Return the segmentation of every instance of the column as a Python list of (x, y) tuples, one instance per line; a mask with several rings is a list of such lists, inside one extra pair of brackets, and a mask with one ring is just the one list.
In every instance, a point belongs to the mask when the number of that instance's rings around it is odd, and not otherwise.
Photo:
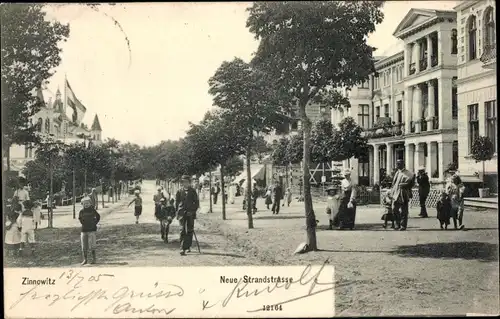
[(403, 73), (404, 77), (410, 76), (409, 75), (409, 66), (411, 62), (411, 58), (412, 48), (410, 44), (408, 44), (404, 46), (404, 71)]
[(413, 121), (415, 122), (415, 133), (417, 133), (421, 132), (420, 122), (422, 110), (421, 99), (422, 101), (422, 92), (419, 84), (414, 86), (415, 95), (415, 99), (413, 103), (415, 112), (415, 116)]
[(436, 153), (434, 147), (435, 142), (427, 142), (427, 148), (426, 167), (426, 171), (430, 179), (432, 176), (432, 174), (435, 169), (433, 163), (433, 158), (437, 158)]
[(414, 145), (412, 144), (405, 144), (405, 167), (409, 170), (413, 172), (414, 170), (414, 166), (413, 164), (414, 160), (413, 155), (414, 157)]
[(407, 87), (404, 92), (403, 99), (402, 98), (403, 104), (403, 112), (405, 124), (405, 134), (410, 134), (411, 130), (411, 126), (412, 110), (412, 105), (413, 87)]
[(443, 46), (441, 30), (440, 32), (438, 29), (437, 34), (438, 52), (436, 52), (436, 54), (438, 58), (438, 65), (440, 65), (444, 62), (442, 60), (443, 58), (443, 51), (444, 53)]
[(452, 102), (451, 100), (452, 78), (442, 78), (437, 80), (438, 88), (438, 99), (439, 129), (452, 129), (452, 111), (451, 106)]
[(429, 70), (431, 67), (431, 62), (433, 53), (432, 50), (432, 38), (430, 33), (427, 37), (427, 63)]
[(438, 168), (437, 168), (439, 172), (439, 180), (442, 181), (444, 180), (444, 171), (447, 167), (452, 161), (452, 152), (453, 154), (452, 142), (448, 142), (442, 141), (444, 142), (438, 142)]
[(387, 171), (387, 174), (391, 174), (393, 170), (393, 159), (394, 155), (393, 150), (393, 145), (389, 143), (386, 143), (387, 155), (387, 163), (386, 167)]
[(428, 87), (428, 99), (427, 120), (427, 130), (429, 131), (433, 130), (433, 123), (432, 119), (434, 115), (434, 107), (435, 109), (434, 102), (434, 97), (435, 93), (434, 86), (434, 81), (430, 79), (427, 83)]
[(380, 172), (380, 166), (379, 161), (380, 157), (379, 150), (379, 145), (375, 144), (374, 146), (373, 159), (374, 166), (373, 170), (373, 174), (374, 184), (379, 184), (380, 180), (379, 174)]
[(374, 160), (374, 153), (372, 148), (370, 146), (368, 149), (369, 151), (369, 155), (368, 153), (369, 159), (369, 175), (370, 185), (373, 186), (374, 184), (374, 178), (373, 174), (374, 170), (374, 164), (373, 166)]
[(420, 58), (421, 54), (420, 53), (421, 49), (421, 45), (419, 41), (418, 41), (415, 43), (416, 47), (416, 56), (414, 60), (415, 64), (416, 73), (420, 72)]
[(421, 144), (420, 143), (416, 143), (414, 147), (414, 159), (413, 170), (410, 170), (414, 173), (420, 166), (420, 154), (422, 153), (420, 148)]

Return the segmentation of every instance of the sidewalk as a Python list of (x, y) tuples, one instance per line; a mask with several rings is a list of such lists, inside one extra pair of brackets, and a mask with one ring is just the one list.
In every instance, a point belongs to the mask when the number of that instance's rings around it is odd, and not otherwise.
[[(78, 214), (82, 207), (80, 203), (77, 203), (75, 210), (76, 217), (77, 218), (73, 219), (73, 205), (59, 207), (54, 210), (54, 215), (53, 226), (56, 228), (76, 227), (80, 225), (80, 223), (78, 220)], [(130, 199), (130, 195), (122, 196), (120, 200), (114, 203), (105, 203), (105, 207), (103, 209), (100, 201), (98, 211), (102, 218), (104, 216), (129, 203)], [(45, 219), (41, 221), (41, 225), (38, 226), (38, 228), (47, 228), (48, 225), (47, 212), (48, 211), (44, 210)]]

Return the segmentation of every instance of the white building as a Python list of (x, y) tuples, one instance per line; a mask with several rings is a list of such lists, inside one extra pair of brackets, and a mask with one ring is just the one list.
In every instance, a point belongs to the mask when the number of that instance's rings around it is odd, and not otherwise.
[[(404, 47), (403, 51), (388, 57), (380, 57), (375, 64), (377, 73), (371, 76), (368, 82), (351, 90), (350, 97), (351, 106), (349, 113), (366, 131), (370, 147), (369, 156), (365, 159), (345, 161), (344, 165), (353, 168), (353, 177), (361, 184), (370, 185), (379, 184), (385, 173), (393, 170), (396, 159), (404, 159), (407, 169), (414, 171), (423, 166), (434, 181), (439, 182), (445, 180), (445, 172), (451, 163), (458, 163), (457, 121), (458, 115), (458, 107), (454, 85), (457, 75), (457, 47), (456, 12), (435, 10), (411, 9), (397, 27), (393, 35), (403, 42)], [(338, 123), (342, 110), (337, 110), (332, 118), (334, 123)]]
[[(38, 124), (40, 134), (53, 136), (55, 139), (72, 144), (76, 140), (92, 140), (92, 143), (100, 143), (102, 138), (102, 129), (97, 114), (94, 117), (93, 122), (90, 129), (83, 121), (86, 109), (77, 98), (66, 80), (64, 97), (59, 90), (54, 94), (45, 85), (41, 88), (36, 90), (37, 97), (44, 102), (39, 112), (33, 116), (32, 122)], [(29, 145), (12, 145), (10, 149), (10, 166), (11, 171), (21, 172), (27, 161), (33, 160), (35, 155), (35, 150), (33, 146)]]
[[(496, 6), (494, 1), (465, 1), (456, 6), (458, 25), (458, 51), (457, 72), (458, 100), (459, 110), (458, 114), (459, 164), (459, 169), (462, 175), (471, 176), (482, 173), (482, 164), (471, 159), (470, 152), (473, 140), (478, 136), (488, 136), (497, 147), (497, 105), (496, 96), (497, 92), (496, 75), (496, 29), (495, 14)], [(488, 175), (493, 175), (489, 187), (496, 189), (497, 165), (497, 157), (495, 153), (494, 160), (486, 162), (485, 169)]]

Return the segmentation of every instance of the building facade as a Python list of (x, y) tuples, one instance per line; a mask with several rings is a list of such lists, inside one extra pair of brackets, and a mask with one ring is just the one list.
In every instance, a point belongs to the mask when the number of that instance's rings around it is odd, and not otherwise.
[(495, 1), (469, 1), (460, 3), (455, 9), (457, 13), (458, 42), (457, 81), (459, 112), (458, 113), (459, 169), (461, 174), (467, 176), (476, 176), (482, 174), (482, 164), (474, 161), (470, 155), (472, 143), (477, 136), (488, 136), (495, 145), (495, 154), (494, 159), (485, 163), (486, 178), (490, 188), (497, 188), (497, 145), (498, 141), (497, 132), (497, 119), (496, 48)]
[[(92, 124), (89, 128), (83, 121), (87, 109), (77, 100), (75, 95), (66, 80), (64, 97), (58, 88), (55, 94), (44, 85), (35, 91), (38, 98), (43, 101), (43, 105), (38, 113), (33, 116), (32, 123), (38, 123), (39, 134), (52, 136), (55, 139), (68, 143), (91, 141), (94, 143), (101, 143), (102, 139), (102, 129), (97, 114), (94, 117)], [(32, 145), (12, 145), (10, 149), (10, 170), (21, 173), (27, 161), (34, 160), (36, 150)]]
[[(352, 89), (349, 96), (351, 104), (349, 114), (363, 127), (370, 146), (369, 155), (363, 159), (344, 161), (344, 166), (353, 168), (353, 178), (357, 179), (359, 184), (370, 185), (378, 184), (394, 170), (396, 159), (404, 160), (407, 168), (413, 172), (423, 167), (435, 183), (443, 182), (447, 170), (458, 163), (458, 146), (457, 55), (457, 13), (453, 11), (411, 9), (399, 24), (393, 35), (403, 43), (404, 50), (388, 57), (380, 57), (375, 61), (376, 74), (371, 75), (368, 82)], [(338, 110), (332, 118), (335, 124), (345, 110)]]

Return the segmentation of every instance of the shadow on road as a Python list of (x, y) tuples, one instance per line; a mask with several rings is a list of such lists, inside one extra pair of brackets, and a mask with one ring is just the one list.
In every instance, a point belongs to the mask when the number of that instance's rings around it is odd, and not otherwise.
[(210, 252), (210, 253), (201, 251), (201, 255), (219, 256), (224, 257), (242, 258), (246, 258), (245, 256), (233, 254), (227, 253), (216, 253)]
[[(320, 231), (394, 231), (391, 227), (391, 226), (390, 222), (385, 230), (382, 226), (382, 223), (365, 223), (363, 224), (356, 224), (353, 230), (348, 229), (340, 230), (339, 229), (329, 230), (329, 226), (324, 224), (318, 225), (317, 230)], [(415, 227), (409, 227), (406, 229), (411, 230), (419, 230), (417, 229), (412, 229)]]
[(477, 242), (456, 242), (452, 243), (433, 243), (403, 246), (398, 247), (390, 253), (404, 257), (436, 258), (439, 259), (455, 259), (478, 260), (485, 262), (494, 261), (498, 261), (498, 245), (489, 243)]

